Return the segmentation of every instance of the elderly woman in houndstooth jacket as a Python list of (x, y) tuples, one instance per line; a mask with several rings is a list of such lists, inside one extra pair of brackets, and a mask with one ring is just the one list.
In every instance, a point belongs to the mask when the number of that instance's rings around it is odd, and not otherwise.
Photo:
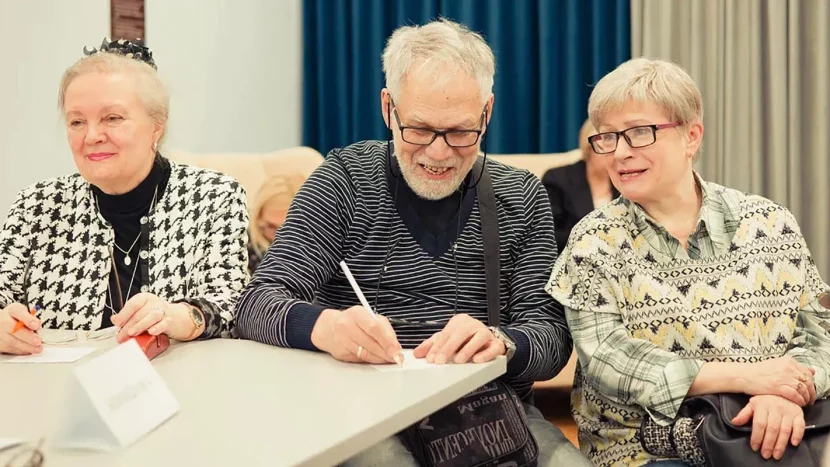
[(168, 116), (169, 98), (157, 75), (152, 53), (139, 42), (105, 40), (100, 49), (94, 49), (64, 72), (58, 101), (66, 122), (66, 134), (79, 173), (40, 182), (19, 193), (0, 232), (0, 352), (18, 354), (40, 353), (43, 345), (40, 328), (90, 331), (113, 327), (120, 343), (140, 333), (163, 334), (180, 341), (229, 335), (232, 324), (234, 301), (247, 280), (247, 214), (243, 189), (234, 179), (209, 171), (174, 164), (158, 154), (157, 147), (164, 134)]

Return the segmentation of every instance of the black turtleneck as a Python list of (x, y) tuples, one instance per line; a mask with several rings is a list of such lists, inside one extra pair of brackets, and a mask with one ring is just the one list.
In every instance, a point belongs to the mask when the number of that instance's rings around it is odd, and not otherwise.
[[(140, 237), (142, 233), (140, 219), (148, 213), (154, 201), (157, 204), (161, 198), (168, 183), (171, 171), (169, 163), (158, 154), (149, 175), (131, 191), (118, 195), (108, 195), (97, 187), (91, 186), (101, 214), (113, 226), (115, 242), (118, 247), (113, 247), (113, 257), (116, 268), (110, 272), (108, 293), (106, 302), (112, 309), (105, 305), (101, 327), (104, 328), (112, 326), (111, 317), (113, 313), (117, 313), (128, 299), (140, 291), (142, 285), (142, 273), (140, 269), (139, 250), (148, 248)], [(128, 251), (130, 259), (130, 265), (125, 264), (125, 255), (121, 250)], [(120, 282), (120, 296), (117, 290)]]
[(475, 189), (468, 189), (472, 175), (472, 170), (467, 176), (461, 186), (448, 197), (438, 200), (428, 200), (417, 195), (406, 182), (402, 175), (396, 158), (391, 157), (391, 169), (387, 171), (388, 185), (395, 200), (396, 208), (407, 228), (413, 237), (429, 255), (436, 259), (450, 249), (462, 231), (472, 211), (475, 199)]

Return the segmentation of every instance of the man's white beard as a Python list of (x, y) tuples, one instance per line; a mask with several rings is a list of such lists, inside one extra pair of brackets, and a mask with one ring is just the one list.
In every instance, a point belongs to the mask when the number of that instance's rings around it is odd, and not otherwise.
[(404, 164), (396, 154), (401, 173), (409, 187), (420, 197), (429, 200), (440, 200), (448, 197), (454, 193), (460, 186), (467, 173), (462, 173), (456, 165), (453, 176), (450, 180), (444, 181), (430, 180), (425, 178), (422, 174), (423, 170), (418, 163)]

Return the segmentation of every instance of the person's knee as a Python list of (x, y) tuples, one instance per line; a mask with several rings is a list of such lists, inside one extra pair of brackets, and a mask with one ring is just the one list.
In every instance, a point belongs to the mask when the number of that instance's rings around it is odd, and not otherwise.
[(538, 467), (567, 465), (571, 467), (593, 466), (584, 454), (566, 438), (559, 428), (546, 420), (538, 409), (532, 406), (525, 406), (528, 417), (528, 425), (531, 433), (538, 446)]
[(382, 441), (370, 447), (341, 464), (342, 467), (380, 467), (384, 466), (407, 467), (419, 467), (417, 462), (401, 440), (397, 436), (393, 436)]

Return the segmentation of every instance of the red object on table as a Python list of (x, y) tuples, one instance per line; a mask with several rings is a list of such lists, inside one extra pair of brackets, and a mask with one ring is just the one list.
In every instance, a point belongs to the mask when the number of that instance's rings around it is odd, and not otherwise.
[(165, 351), (170, 345), (170, 338), (165, 334), (161, 334), (157, 336), (150, 335), (149, 333), (143, 333), (134, 337), (134, 338), (149, 360), (151, 360)]

